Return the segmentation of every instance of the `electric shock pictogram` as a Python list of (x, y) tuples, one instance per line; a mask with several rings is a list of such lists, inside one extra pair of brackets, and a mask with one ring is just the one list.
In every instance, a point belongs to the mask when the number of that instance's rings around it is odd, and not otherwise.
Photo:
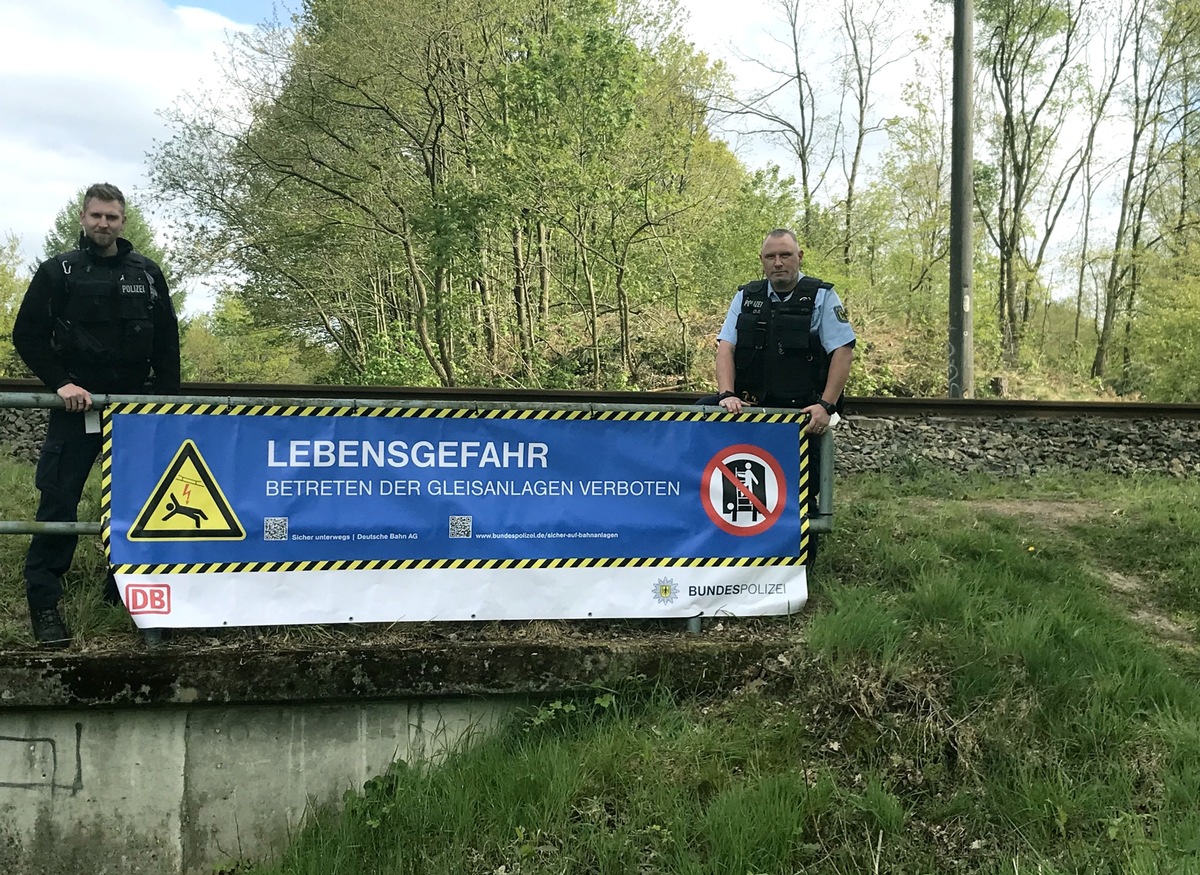
[(185, 439), (126, 536), (132, 541), (147, 540), (241, 540), (245, 538), (245, 531), (195, 443)]

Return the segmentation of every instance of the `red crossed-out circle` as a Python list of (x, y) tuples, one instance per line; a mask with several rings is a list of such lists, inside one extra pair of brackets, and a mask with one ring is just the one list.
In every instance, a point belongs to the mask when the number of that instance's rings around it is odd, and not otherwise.
[[(717, 453), (707, 464), (702, 477), (700, 493), (702, 505), (712, 522), (727, 533), (739, 536), (752, 536), (760, 534), (772, 526), (781, 516), (787, 502), (787, 491), (781, 466), (771, 454), (760, 448), (749, 444), (738, 444), (726, 448)], [(720, 509), (726, 480), (753, 504), (762, 516), (758, 522), (750, 525), (738, 525), (725, 518)], [(729, 467), (729, 463), (739, 458), (748, 458), (763, 464), (769, 473), (766, 491), (766, 503), (760, 501), (747, 489)], [(773, 475), (774, 483), (769, 482)]]

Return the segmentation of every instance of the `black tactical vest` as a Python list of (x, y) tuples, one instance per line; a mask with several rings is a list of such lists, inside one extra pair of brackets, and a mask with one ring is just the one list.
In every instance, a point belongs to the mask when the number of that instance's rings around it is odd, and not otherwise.
[(817, 290), (833, 288), (831, 284), (812, 277), (802, 277), (787, 301), (774, 302), (769, 299), (767, 280), (759, 280), (742, 286), (742, 307), (736, 321), (737, 338), (734, 353), (735, 375), (735, 391), (746, 403), (776, 407), (806, 407), (818, 401), (825, 386), (829, 358), (812, 329), (812, 317)]
[(52, 303), (55, 348), (68, 370), (95, 390), (131, 392), (141, 388), (149, 372), (154, 345), (153, 309), (158, 296), (147, 260), (136, 252), (127, 252), (122, 259), (97, 259), (80, 249), (58, 256), (64, 273), (65, 296)]

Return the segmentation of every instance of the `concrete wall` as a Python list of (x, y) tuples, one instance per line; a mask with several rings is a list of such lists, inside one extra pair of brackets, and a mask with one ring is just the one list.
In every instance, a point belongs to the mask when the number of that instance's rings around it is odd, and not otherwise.
[(311, 804), (340, 800), (343, 792), (384, 771), (392, 761), (435, 757), (470, 733), (485, 731), (512, 708), (513, 699), (444, 699), (355, 703), (171, 707), (106, 710), (0, 710), (0, 872), (10, 875), (151, 875), (207, 873), (239, 859), (261, 859), (282, 848)]
[(626, 679), (715, 694), (749, 681), (792, 645), (784, 628), (778, 641), (763, 627), (753, 634), (719, 625), (703, 635), (661, 633), (632, 639), (562, 636), (557, 640), (475, 640), (433, 634), (412, 645), (342, 646), (304, 650), (223, 648), (178, 641), (155, 651), (0, 651), (0, 875), (206, 875), (241, 858), (260, 859), (283, 847), (311, 802), (340, 801), (345, 790), (383, 772), (394, 759), (433, 758), (471, 731), (485, 732), (516, 706), (555, 696), (619, 685)]

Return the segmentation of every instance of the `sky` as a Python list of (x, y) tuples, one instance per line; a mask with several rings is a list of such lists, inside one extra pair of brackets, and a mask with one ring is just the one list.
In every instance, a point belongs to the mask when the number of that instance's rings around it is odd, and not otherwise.
[[(219, 83), (219, 61), (232, 35), (274, 18), (287, 22), (302, 0), (194, 0), (187, 4), (163, 0), (110, 0), (104, 3), (83, 3), (78, 0), (2, 0), (5, 51), (0, 56), (0, 143), (0, 176), (5, 194), (0, 220), (0, 240), (10, 234), (20, 238), (22, 259), (31, 265), (40, 257), (43, 241), (57, 214), (79, 189), (99, 180), (113, 183), (134, 200), (147, 184), (147, 154), (171, 132), (157, 113), (171, 106), (182, 93), (199, 91)], [(680, 0), (690, 19), (685, 29), (695, 44), (713, 59), (725, 59), (744, 86), (751, 84), (756, 68), (737, 60), (736, 53), (766, 57), (777, 50), (768, 32), (778, 15), (768, 0)], [(206, 307), (205, 295), (189, 295), (189, 310)], [(154, 225), (153, 205), (141, 202)]]

